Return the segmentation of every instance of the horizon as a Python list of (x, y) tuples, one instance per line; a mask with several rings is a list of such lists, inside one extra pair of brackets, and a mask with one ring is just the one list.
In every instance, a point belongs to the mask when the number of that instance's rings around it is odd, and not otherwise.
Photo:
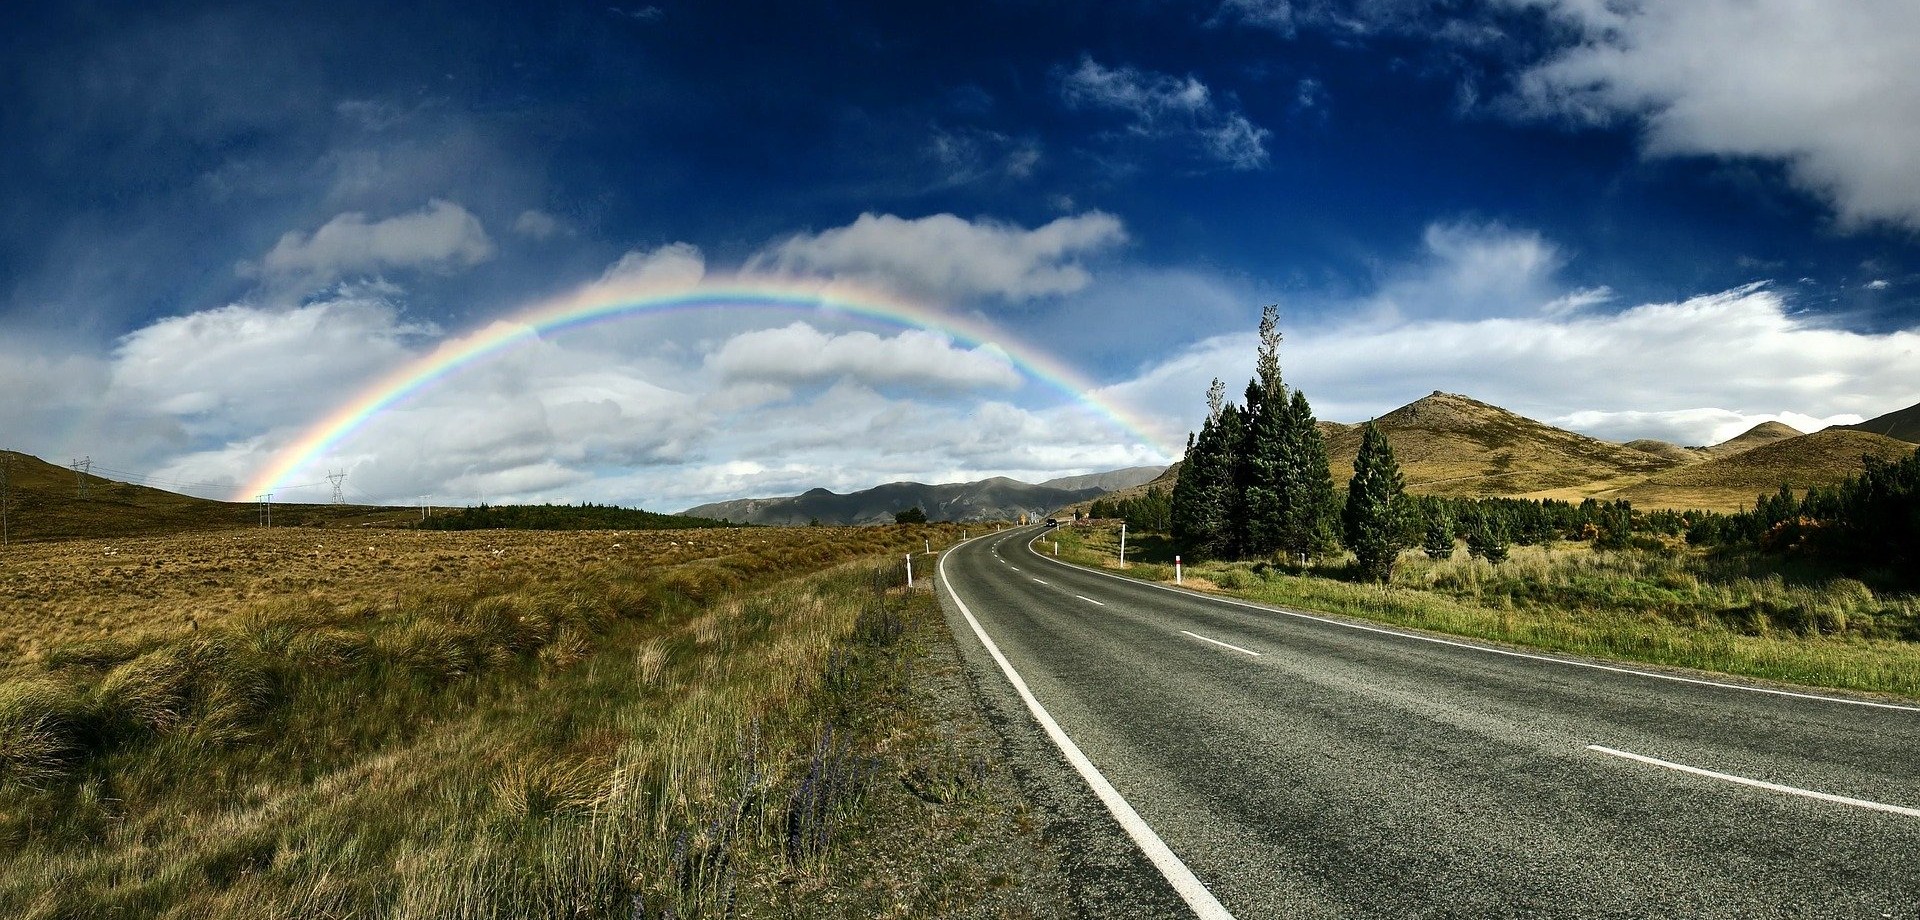
[[(1870, 419), (1920, 402), (1920, 60), (1920, 11), (1891, 2), (1815, 8), (1773, 0), (1617, 10), (1564, 0), (1491, 0), (1454, 6), (1225, 2), (905, 10), (882, 4), (776, 7), (661, 2), (632, 8), (291, 6), (273, 11), (194, 5), (30, 9), (0, 42), (8, 147), (0, 155), (0, 447), (47, 458), (88, 457), (139, 482), (208, 498), (275, 490), (283, 501), (324, 501), (331, 471), (364, 503), (601, 503), (682, 510), (718, 501), (1004, 476), (1026, 482), (1172, 462), (1203, 415), (1207, 380), (1247, 380), (1261, 306), (1282, 305), (1282, 371), (1324, 418), (1352, 424), (1445, 390), (1600, 440), (1712, 445), (1772, 420), (1806, 432)], [(579, 326), (538, 324), (544, 306), (637, 291), (787, 291), (795, 298), (625, 312)]]

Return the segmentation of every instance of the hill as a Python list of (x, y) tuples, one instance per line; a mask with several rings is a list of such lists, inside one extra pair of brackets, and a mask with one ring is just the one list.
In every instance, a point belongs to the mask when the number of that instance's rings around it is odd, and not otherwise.
[(1655, 439), (1638, 439), (1627, 442), (1622, 446), (1680, 463), (1690, 463), (1704, 458), (1702, 452)]
[(1107, 472), (1056, 478), (1039, 483), (1041, 487), (1071, 490), (1095, 488), (1111, 492), (1126, 489), (1152, 481), (1165, 473), (1168, 467), (1153, 466), (1127, 468)]
[(791, 497), (743, 499), (700, 505), (680, 514), (745, 523), (780, 525), (804, 525), (816, 521), (828, 525), (891, 524), (896, 511), (919, 506), (933, 521), (1014, 520), (1022, 514), (1041, 518), (1063, 505), (1107, 493), (1099, 488), (1064, 489), (1026, 483), (1001, 476), (974, 482), (931, 485), (917, 482), (896, 482), (842, 495), (820, 487)]
[(1701, 455), (1709, 459), (1726, 457), (1781, 441), (1802, 436), (1803, 432), (1777, 421), (1764, 422), (1729, 440), (1697, 450)]
[(1783, 483), (1799, 491), (1813, 485), (1832, 485), (1863, 469), (1863, 455), (1890, 461), (1913, 453), (1915, 445), (1876, 434), (1834, 428), (1780, 440), (1656, 474), (1640, 483), (1598, 494), (1597, 498), (1626, 499), (1638, 506), (1734, 511), (1750, 507), (1759, 495), (1775, 492)]
[[(1454, 496), (1526, 495), (1561, 490), (1596, 488), (1598, 483), (1625, 486), (1678, 464), (1676, 460), (1553, 427), (1469, 397), (1437, 391), (1374, 420), (1392, 446), (1410, 492)], [(1330, 467), (1338, 489), (1350, 478), (1364, 426), (1350, 426), (1327, 437)]]
[[(0, 450), (0, 464), (7, 466), (8, 491), (6, 510), (8, 539), (21, 541), (144, 536), (259, 526), (259, 509), (255, 504), (214, 501), (90, 475), (85, 476), (24, 453)], [(279, 504), (273, 506), (274, 526), (391, 526), (410, 522), (418, 516), (414, 510), (368, 506)]]
[(1920, 403), (1909, 407), (1891, 412), (1852, 426), (1844, 426), (1845, 430), (1869, 432), (1911, 443), (1920, 443)]
[(1058, 508), (1054, 513), (1063, 517), (1070, 517), (1087, 512), (1091, 503), (1094, 498), (1105, 498), (1115, 500), (1135, 499), (1143, 496), (1151, 489), (1160, 489), (1170, 495), (1177, 481), (1182, 462), (1176, 461), (1151, 480), (1101, 495), (1079, 500)]

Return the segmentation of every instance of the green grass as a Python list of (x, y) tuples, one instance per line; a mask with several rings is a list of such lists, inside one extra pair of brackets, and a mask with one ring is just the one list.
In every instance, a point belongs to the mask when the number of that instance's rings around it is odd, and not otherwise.
[[(183, 636), (55, 650), (40, 669), (0, 681), (0, 915), (11, 917), (600, 917), (837, 915), (935, 916), (982, 903), (1018, 915), (1023, 871), (1003, 850), (1023, 846), (1018, 833), (982, 833), (1018, 823), (1004, 774), (943, 753), (938, 720), (915, 695), (913, 665), (942, 626), (929, 594), (906, 592), (892, 561), (836, 565), (833, 548), (778, 558), (735, 556), (652, 569), (610, 565), (409, 588), (380, 605), (338, 605), (317, 599), (272, 601)], [(849, 858), (877, 825), (922, 855), (897, 864)], [(898, 794), (906, 776), (947, 803), (937, 823), (921, 798)]]
[[(1403, 554), (1390, 585), (1364, 584), (1349, 580), (1345, 560), (1319, 566), (1284, 566), (1261, 562), (1208, 562), (1184, 568), (1188, 585), (1251, 599), (1463, 636), (1605, 659), (1682, 667), (1805, 685), (1920, 698), (1920, 600), (1910, 595), (1878, 594), (1851, 578), (1791, 578), (1756, 557), (1717, 557), (1686, 549), (1597, 551), (1581, 543), (1515, 548), (1512, 559), (1497, 566), (1457, 552), (1452, 559), (1433, 561), (1413, 550)], [(1129, 577), (1172, 583), (1172, 546), (1161, 536), (1128, 534)], [(1114, 568), (1117, 539), (1105, 530), (1061, 528), (1061, 558), (1083, 564)]]

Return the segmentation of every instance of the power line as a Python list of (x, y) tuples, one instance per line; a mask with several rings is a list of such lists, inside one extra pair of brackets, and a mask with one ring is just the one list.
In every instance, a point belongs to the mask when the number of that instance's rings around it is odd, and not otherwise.
[(87, 498), (89, 492), (87, 478), (92, 462), (90, 456), (85, 458), (72, 460), (71, 468), (76, 472), (76, 486), (77, 496), (81, 499)]
[(342, 490), (342, 484), (347, 475), (345, 471), (336, 470), (328, 472), (327, 477), (332, 487), (331, 502), (336, 505), (342, 505), (346, 503)]

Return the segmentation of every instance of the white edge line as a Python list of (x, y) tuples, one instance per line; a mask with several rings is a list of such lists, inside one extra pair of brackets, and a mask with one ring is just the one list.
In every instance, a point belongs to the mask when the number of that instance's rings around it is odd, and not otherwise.
[(940, 578), (947, 593), (960, 610), (977, 637), (1001, 669), (1036, 720), (1129, 836), (1168, 881), (1197, 917), (1207, 920), (1234, 920), (1233, 915), (1224, 908), (1204, 885), (1097, 769), (1034, 696), (1026, 684), (955, 591), (944, 570), (945, 561), (951, 554), (951, 549), (939, 562)]
[(1084, 601), (1100, 606), (1106, 606), (1105, 603), (1085, 596), (1076, 594), (1075, 597)]
[(1190, 637), (1255, 657), (1262, 657), (1261, 653), (1207, 637), (1182, 629), (1180, 632)]
[(1803, 789), (1695, 767), (1622, 750), (1591, 744), (1586, 749), (1600, 753), (1681, 772), (1707, 777), (1746, 786), (1866, 809), (1920, 818), (1920, 809), (1911, 808)]
[(1733, 684), (1509, 650), (1349, 622), (1327, 617), (1164, 585), (1105, 572), (1068, 562), (1050, 559), (1028, 546), (1030, 553), (1040, 559), (1083, 572), (1207, 601), (1315, 621), (1345, 628), (1467, 649), (1492, 654), (1675, 682), (1732, 690), (1867, 707), (1920, 713), (1920, 707)]

